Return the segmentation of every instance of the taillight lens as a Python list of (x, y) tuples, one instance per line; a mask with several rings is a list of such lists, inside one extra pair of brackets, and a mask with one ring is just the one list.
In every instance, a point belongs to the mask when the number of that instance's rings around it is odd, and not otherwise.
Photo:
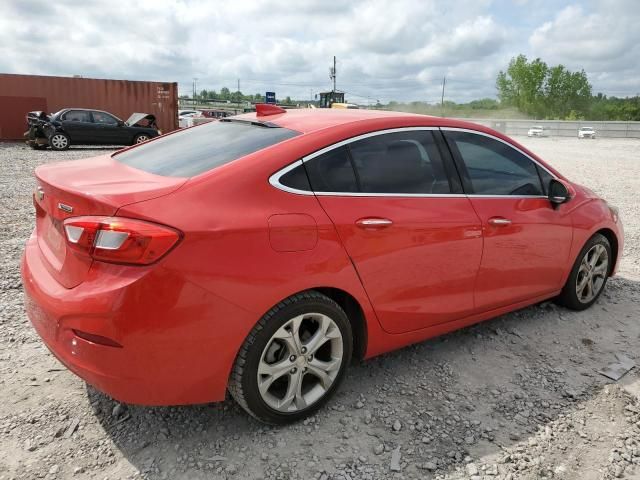
[(140, 220), (116, 217), (90, 216), (68, 218), (64, 222), (64, 230), (68, 246), (73, 250), (90, 256), (96, 260), (112, 263), (147, 265), (157, 261), (169, 252), (181, 238), (181, 233), (172, 228)]

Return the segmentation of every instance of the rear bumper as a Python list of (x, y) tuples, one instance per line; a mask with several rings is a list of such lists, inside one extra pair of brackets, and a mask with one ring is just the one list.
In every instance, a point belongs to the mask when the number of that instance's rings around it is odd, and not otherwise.
[[(176, 405), (220, 401), (225, 398), (228, 375), (245, 333), (213, 324), (220, 318), (227, 320), (243, 313), (239, 309), (177, 277), (158, 266), (140, 268), (94, 263), (86, 281), (72, 289), (66, 289), (53, 278), (45, 267), (36, 239), (32, 236), (26, 246), (21, 265), (26, 311), (33, 326), (51, 352), (70, 370), (96, 388), (122, 402), (145, 405)], [(78, 336), (77, 331), (110, 339), (122, 346), (116, 347), (95, 343)]]

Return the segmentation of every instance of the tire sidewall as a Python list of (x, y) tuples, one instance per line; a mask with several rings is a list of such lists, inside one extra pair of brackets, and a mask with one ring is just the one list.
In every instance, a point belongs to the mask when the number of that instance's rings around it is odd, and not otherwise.
[[(596, 302), (604, 290), (613, 266), (613, 261), (611, 245), (607, 238), (600, 234), (596, 234), (590, 238), (580, 252), (574, 264), (566, 284), (562, 293), (562, 302), (567, 306), (576, 310), (582, 310), (588, 308)], [(580, 266), (583, 259), (587, 252), (597, 244), (600, 244), (605, 247), (608, 257), (608, 272), (600, 289), (596, 296), (590, 301), (586, 303), (581, 302), (578, 298), (576, 290), (576, 282)]]
[[(293, 422), (305, 418), (323, 406), (333, 394), (343, 379), (347, 367), (351, 360), (353, 345), (352, 333), (349, 321), (343, 310), (330, 298), (313, 297), (288, 305), (275, 313), (253, 339), (252, 344), (248, 345), (248, 353), (241, 382), (247, 406), (258, 418), (273, 424), (281, 424)], [(320, 313), (326, 315), (332, 319), (341, 331), (343, 342), (343, 357), (339, 372), (331, 386), (324, 396), (306, 409), (290, 413), (285, 413), (277, 411), (268, 406), (262, 398), (258, 390), (257, 377), (258, 366), (264, 349), (275, 332), (290, 319), (305, 313)]]

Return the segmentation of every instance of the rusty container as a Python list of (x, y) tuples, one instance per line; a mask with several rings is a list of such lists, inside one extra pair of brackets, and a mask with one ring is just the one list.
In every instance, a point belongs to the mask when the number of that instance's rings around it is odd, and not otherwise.
[(126, 121), (133, 112), (141, 112), (155, 115), (159, 129), (164, 133), (178, 129), (178, 88), (176, 82), (156, 82), (45, 76), (5, 74), (0, 74), (0, 140), (20, 140), (27, 129), (25, 116), (27, 112), (40, 110), (53, 113), (65, 108), (83, 108), (105, 110)]

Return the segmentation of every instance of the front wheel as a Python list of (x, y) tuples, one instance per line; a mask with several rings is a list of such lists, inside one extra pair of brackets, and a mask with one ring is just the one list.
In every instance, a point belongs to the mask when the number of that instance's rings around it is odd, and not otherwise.
[(579, 254), (566, 283), (561, 293), (557, 299), (559, 303), (573, 310), (583, 310), (591, 306), (598, 299), (604, 288), (611, 270), (613, 260), (611, 246), (607, 238), (599, 233), (590, 238)]
[(58, 132), (52, 135), (49, 139), (49, 143), (50, 147), (54, 150), (67, 150), (71, 144), (69, 136), (64, 133)]
[(316, 291), (308, 291), (288, 298), (270, 310), (256, 325), (240, 349), (229, 382), (229, 391), (240, 406), (257, 419), (270, 424), (284, 424), (304, 418), (316, 411), (332, 396), (342, 379), (352, 354), (352, 333), (349, 321), (344, 311), (335, 301)]

